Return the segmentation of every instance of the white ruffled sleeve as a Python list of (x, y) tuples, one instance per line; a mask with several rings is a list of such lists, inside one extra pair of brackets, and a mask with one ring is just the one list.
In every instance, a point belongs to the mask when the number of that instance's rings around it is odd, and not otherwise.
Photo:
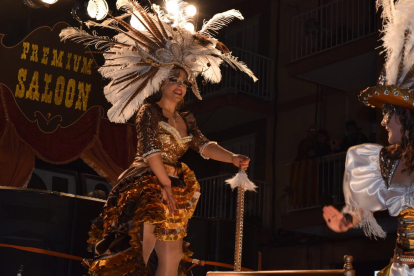
[(360, 221), (356, 227), (363, 228), (365, 235), (370, 236), (385, 238), (386, 234), (378, 224), (373, 215), (373, 212), (386, 209), (385, 201), (387, 190), (384, 179), (382, 178), (381, 173), (379, 160), (380, 156), (381, 145), (373, 144), (364, 144), (352, 147), (348, 150), (346, 160), (343, 184), (344, 196), (346, 205), (342, 211), (344, 213), (349, 213), (358, 217)]

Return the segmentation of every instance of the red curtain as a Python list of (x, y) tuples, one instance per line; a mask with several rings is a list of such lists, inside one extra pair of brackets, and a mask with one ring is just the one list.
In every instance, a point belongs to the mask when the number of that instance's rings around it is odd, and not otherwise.
[(102, 117), (102, 109), (98, 107), (91, 108), (74, 124), (65, 128), (59, 128), (51, 133), (46, 133), (40, 130), (36, 122), (30, 122), (22, 113), (17, 105), (11, 92), (7, 87), (0, 84), (0, 181), (2, 186), (25, 187), (28, 183), (33, 170), (36, 156), (52, 164), (63, 164), (81, 158), (100, 175), (106, 178), (109, 183), (114, 185), (120, 173), (127, 168), (135, 156), (136, 144), (135, 129), (133, 125), (125, 124), (115, 124)]

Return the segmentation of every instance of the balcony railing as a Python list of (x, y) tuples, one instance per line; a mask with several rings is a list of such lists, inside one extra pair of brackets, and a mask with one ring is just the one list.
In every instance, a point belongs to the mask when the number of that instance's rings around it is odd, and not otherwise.
[(344, 202), (342, 186), (345, 163), (346, 152), (315, 159), (310, 159), (298, 161), (289, 164), (290, 177), (289, 184), (284, 192), (287, 194), (287, 212), (295, 211), (313, 208), (318, 208), (328, 204), (340, 204)]
[[(81, 183), (78, 183), (78, 172), (44, 167), (35, 169), (32, 178), (28, 188), (37, 189), (76, 194), (80, 195), (105, 199), (112, 187), (101, 177), (80, 173)], [(229, 185), (224, 182), (233, 176), (229, 174), (224, 174), (216, 176), (197, 180), (201, 187), (201, 196), (194, 215), (205, 218), (236, 219), (237, 197), (237, 191), (232, 191)], [(248, 222), (265, 226), (271, 226), (272, 214), (272, 190), (270, 185), (262, 181), (252, 180), (258, 187), (256, 192), (245, 192), (245, 220)], [(78, 184), (82, 186), (82, 190), (76, 191)], [(94, 193), (98, 188), (102, 193)], [(67, 185), (62, 185), (63, 181)], [(100, 197), (103, 193), (104, 197)]]
[(327, 50), (372, 34), (377, 31), (376, 22), (375, 5), (375, 1), (369, 0), (337, 0), (313, 10), (299, 15), (292, 18), (291, 31), (292, 48), (291, 57), (291, 61), (295, 61)]
[[(232, 50), (232, 54), (242, 61), (246, 63), (247, 65), (254, 73), (259, 80), (255, 82), (245, 74), (228, 66), (226, 67), (222, 66), (222, 81), (218, 84), (208, 84), (204, 86), (200, 82), (198, 85), (204, 99), (218, 94), (229, 93), (236, 93), (249, 95), (265, 101), (271, 101), (274, 96), (274, 59), (237, 48), (233, 47)], [(194, 101), (195, 97), (192, 93), (189, 93), (188, 100), (190, 102)]]
[[(206, 218), (236, 219), (237, 197), (237, 191), (232, 191), (229, 185), (224, 182), (233, 176), (225, 174), (208, 178), (200, 179), (199, 182), (201, 186), (201, 196), (194, 215)], [(266, 226), (271, 226), (271, 212), (273, 208), (271, 207), (272, 195), (271, 186), (263, 181), (251, 180), (258, 186), (257, 192), (246, 192), (245, 197), (245, 218), (247, 222), (256, 223)]]

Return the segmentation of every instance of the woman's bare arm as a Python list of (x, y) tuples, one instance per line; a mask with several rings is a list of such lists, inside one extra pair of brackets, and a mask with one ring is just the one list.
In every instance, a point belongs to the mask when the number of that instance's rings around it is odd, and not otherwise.
[(217, 144), (213, 143), (211, 143), (203, 149), (202, 154), (206, 157), (219, 161), (233, 164), (237, 167), (241, 166), (242, 169), (245, 170), (248, 168), (250, 160), (247, 156), (236, 154), (233, 153), (223, 148)]

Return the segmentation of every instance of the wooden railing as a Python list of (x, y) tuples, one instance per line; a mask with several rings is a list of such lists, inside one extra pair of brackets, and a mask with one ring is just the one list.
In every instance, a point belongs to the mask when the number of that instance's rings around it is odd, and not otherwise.
[(251, 271), (237, 272), (233, 271), (221, 272), (208, 272), (206, 276), (242, 276), (240, 275), (247, 276), (269, 276), (273, 275), (282, 276), (300, 276), (304, 275), (309, 276), (317, 276), (321, 275), (326, 276), (337, 276), (341, 275), (346, 276), (355, 276), (356, 274), (352, 264), (354, 257), (346, 255), (344, 258), (344, 269), (318, 270), (294, 270), (272, 271), (255, 271), (249, 272)]

